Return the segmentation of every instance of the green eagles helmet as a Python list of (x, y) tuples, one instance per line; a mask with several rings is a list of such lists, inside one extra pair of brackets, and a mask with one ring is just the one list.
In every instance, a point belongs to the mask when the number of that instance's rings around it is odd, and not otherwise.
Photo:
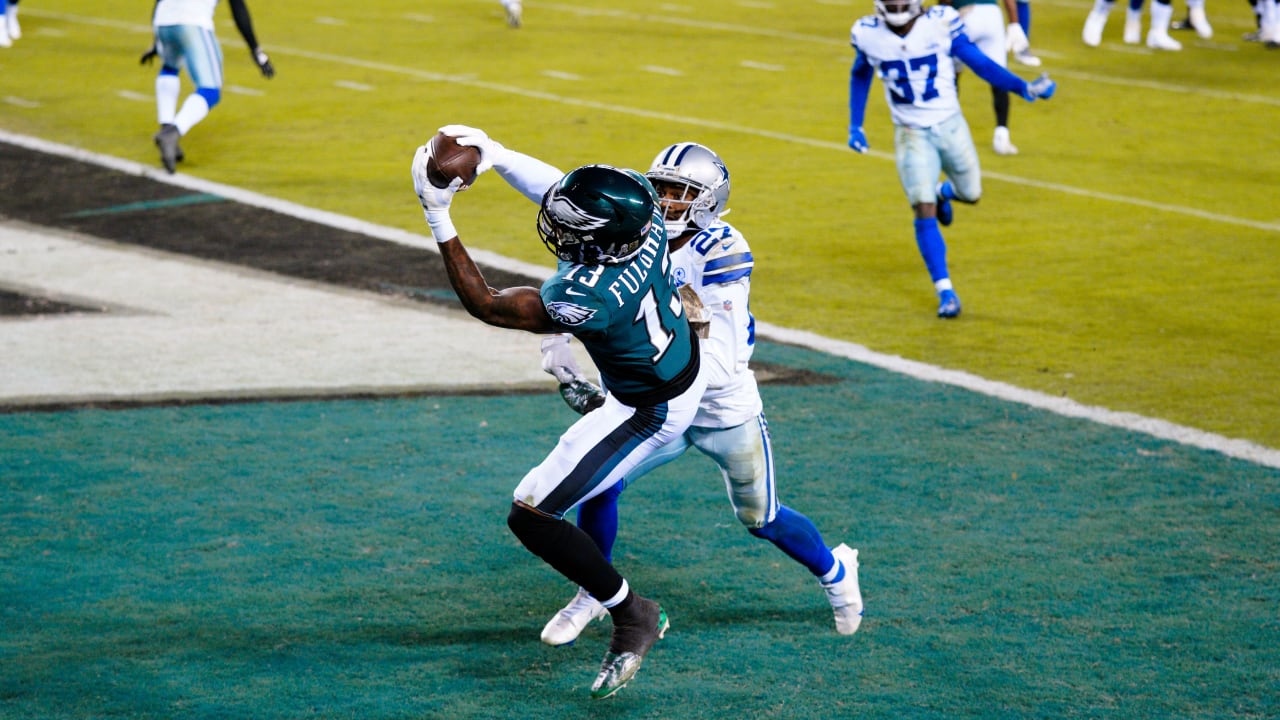
[(570, 172), (544, 194), (538, 218), (538, 232), (544, 243), (561, 261), (587, 265), (618, 264), (627, 261), (637, 254), (647, 238), (654, 220), (656, 194), (649, 182), (638, 172), (605, 165), (586, 165)]

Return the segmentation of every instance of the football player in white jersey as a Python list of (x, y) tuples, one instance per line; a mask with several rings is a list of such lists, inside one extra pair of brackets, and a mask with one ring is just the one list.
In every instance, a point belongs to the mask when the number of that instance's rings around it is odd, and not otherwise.
[[(148, 64), (159, 56), (163, 62), (155, 82), (157, 113), (160, 128), (152, 139), (160, 152), (162, 164), (169, 173), (175, 172), (177, 163), (185, 158), (178, 141), (195, 125), (200, 122), (219, 101), (223, 82), (223, 57), (215, 33), (213, 16), (218, 0), (157, 0), (153, 10), (154, 43), (141, 57), (141, 64)], [(269, 57), (258, 45), (247, 6), (243, 0), (228, 0), (236, 26), (248, 46), (253, 60), (264, 77), (271, 79), (275, 71)], [(178, 110), (180, 91), (179, 71), (184, 64), (196, 88)]]
[[(862, 599), (857, 576), (857, 551), (842, 543), (830, 550), (810, 518), (778, 502), (774, 476), (773, 449), (755, 377), (748, 364), (754, 350), (755, 322), (748, 305), (753, 257), (744, 236), (724, 220), (730, 189), (729, 171), (718, 155), (700, 143), (680, 142), (662, 149), (645, 175), (658, 191), (670, 244), (673, 275), (691, 322), (701, 339), (700, 346), (709, 381), (692, 424), (683, 436), (646, 458), (618, 484), (580, 506), (578, 524), (610, 558), (618, 528), (617, 497), (633, 481), (694, 447), (718, 463), (736, 518), (754, 535), (768, 540), (816, 577), (832, 606), (837, 631), (848, 636), (858, 629), (862, 616)], [(458, 143), (482, 149), (482, 169), (494, 168), (513, 187), (534, 201), (558, 178), (561, 171), (537, 159), (505, 148), (474, 127), (448, 126), (441, 131), (459, 137)], [(572, 354), (568, 336), (556, 335), (543, 340), (543, 368), (560, 380), (566, 399), (578, 412), (587, 412), (604, 396), (587, 381)], [(589, 622), (607, 613), (599, 601), (580, 587), (574, 598), (546, 624), (541, 637), (545, 643), (558, 646), (573, 642)]]
[[(978, 156), (956, 95), (956, 58), (995, 88), (1019, 94), (1029, 101), (1051, 97), (1057, 86), (1046, 74), (1029, 83), (989, 59), (965, 35), (963, 22), (954, 8), (938, 5), (924, 12), (920, 0), (875, 0), (876, 14), (863, 17), (852, 25), (851, 43), (857, 53), (851, 69), (848, 146), (861, 154), (870, 149), (863, 127), (865, 107), (873, 76), (880, 75), (895, 130), (895, 153), (900, 180), (914, 212), (914, 237), (939, 298), (938, 318), (955, 318), (962, 309), (946, 265), (946, 247), (939, 226), (952, 222), (951, 199), (973, 204), (981, 197), (981, 178)], [(939, 183), (942, 172), (948, 180)]]
[[(940, 4), (949, 5), (957, 10), (964, 21), (966, 35), (988, 57), (1002, 67), (1007, 67), (1006, 54), (1010, 48), (1018, 47), (1024, 50), (1029, 46), (1026, 37), (1017, 21), (1017, 11), (1013, 0), (1003, 0), (999, 3), (995, 0), (941, 0)], [(1017, 147), (1012, 144), (1008, 125), (1010, 105), (1009, 91), (991, 87), (996, 126), (993, 135), (993, 149), (999, 155), (1013, 155), (1018, 153)], [(964, 66), (957, 65), (958, 81)], [(1006, 16), (1009, 21), (1006, 29)]]

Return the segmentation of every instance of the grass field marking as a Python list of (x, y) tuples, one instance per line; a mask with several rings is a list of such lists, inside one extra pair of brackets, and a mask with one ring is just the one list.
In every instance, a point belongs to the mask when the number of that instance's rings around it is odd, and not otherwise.
[[(983, 378), (967, 372), (948, 369), (873, 351), (862, 345), (828, 338), (808, 332), (760, 323), (756, 326), (761, 337), (841, 357), (921, 380), (957, 386), (977, 393), (1059, 414), (1145, 434), (1180, 444), (1218, 452), (1228, 456), (1268, 467), (1280, 468), (1280, 451), (1255, 444), (1136, 414), (1109, 410)], [(430, 237), (288, 202), (239, 188), (180, 174), (170, 175), (161, 169), (35, 138), (0, 130), (0, 141), (134, 175), (146, 176), (159, 182), (221, 197), (313, 222), (379, 239), (438, 252), (436, 242)], [(554, 270), (550, 267), (532, 264), (481, 250), (471, 249), (470, 253), (479, 263), (535, 278), (546, 278)]]
[[(426, 80), (454, 84), (556, 103), (749, 135), (845, 153), (850, 152), (843, 143), (815, 139), (740, 125), (582, 99), (477, 79), (472, 76), (456, 76), (344, 56), (286, 47), (273, 47), (272, 52), (314, 60), (415, 77)], [(985, 171), (984, 178), (1030, 187), (1139, 207), (1272, 232), (1280, 232), (1280, 223), (1259, 221), (1211, 212), (1176, 204), (1163, 203), (990, 171)], [(888, 161), (895, 161), (894, 154), (872, 149), (866, 155)], [(1225, 99), (1230, 94), (1217, 93)]]
[[(850, 150), (842, 143), (770, 131), (752, 127), (582, 99), (467, 77), (454, 76), (334, 55), (289, 48), (278, 48), (272, 51), (299, 55), (309, 59), (354, 65), (368, 69), (400, 73), (435, 81), (455, 84), (568, 105), (760, 137), (849, 154)], [(1013, 184), (1139, 207), (1273, 232), (1280, 232), (1280, 223), (1259, 221), (1211, 212), (1176, 204), (1164, 203), (991, 171), (984, 171), (983, 177)], [(896, 163), (894, 153), (870, 149), (867, 155)]]
[(763, 337), (845, 358), (922, 380), (956, 386), (984, 395), (1052, 412), (1064, 416), (1088, 420), (1101, 424), (1141, 433), (1180, 444), (1218, 452), (1231, 457), (1273, 468), (1280, 468), (1280, 451), (1243, 440), (1226, 437), (1162, 420), (1080, 403), (1065, 397), (1054, 396), (983, 378), (967, 372), (947, 369), (895, 356), (879, 353), (858, 344), (835, 340), (807, 332), (758, 323), (756, 328)]
[(1180, 205), (1151, 201), (1103, 192), (1005, 174), (993, 171), (983, 170), (982, 175), (984, 180), (991, 179), (1094, 199), (1133, 205), (1159, 211), (1188, 215), (1207, 220), (1236, 225), (1267, 231), (1280, 232), (1280, 223), (1252, 220), (1200, 210)]
[(126, 89), (121, 89), (116, 92), (117, 96), (130, 101), (139, 102), (145, 102), (149, 103), (154, 101), (154, 96)]
[(1166, 92), (1198, 95), (1233, 102), (1244, 102), (1270, 105), (1280, 107), (1280, 98), (1215, 90), (1210, 88), (1194, 87), (1141, 79), (1117, 77), (1055, 68), (1052, 74), (1056, 77), (1062, 77), (1091, 82), (1128, 87), (1138, 87)]
[[(659, 22), (703, 29), (754, 35), (828, 45), (848, 49), (848, 39), (782, 32), (771, 29), (632, 13), (618, 10), (602, 10), (552, 4), (545, 4), (538, 6), (583, 15), (619, 17), (639, 22)], [(1237, 102), (1247, 102), (1280, 106), (1280, 98), (1257, 95), (1219, 91), (1206, 88), (1117, 76), (1105, 76), (1054, 67), (1052, 75), (1113, 85), (1141, 87), (1161, 91), (1200, 95)], [(36, 8), (23, 11), (32, 16), (69, 22), (103, 26), (150, 35), (153, 31), (150, 25), (50, 11)], [(334, 61), (342, 56), (325, 55), (271, 45), (271, 51)], [(367, 67), (403, 73), (405, 68), (394, 68), (374, 63)], [(1046, 50), (1037, 50), (1038, 54), (1052, 59), (1062, 56)], [(474, 0), (488, 4), (493, 0)], [(351, 58), (345, 58), (351, 62), (364, 62)]]

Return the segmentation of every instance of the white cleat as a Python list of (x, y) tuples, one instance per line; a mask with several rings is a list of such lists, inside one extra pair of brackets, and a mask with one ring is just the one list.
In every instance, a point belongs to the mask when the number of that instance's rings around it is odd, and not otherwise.
[(1014, 155), (1018, 154), (1018, 148), (1011, 143), (1009, 129), (1003, 126), (999, 126), (995, 128), (993, 139), (993, 148), (996, 154), (1001, 155)]
[(844, 566), (844, 575), (839, 581), (828, 584), (821, 583), (833, 609), (837, 632), (843, 635), (853, 635), (858, 629), (863, 617), (863, 602), (858, 580), (858, 551), (842, 544), (831, 550), (835, 559)]
[(1124, 29), (1123, 40), (1125, 44), (1136, 45), (1141, 44), (1142, 38), (1141, 15), (1127, 17)]
[(1025, 66), (1032, 67), (1039, 67), (1042, 65), (1042, 61), (1039, 57), (1032, 54), (1029, 49), (1013, 54), (1014, 59), (1019, 63)]
[(506, 14), (506, 19), (509, 26), (513, 28), (520, 28), (522, 25), (522, 3), (518, 1), (514, 2), (505, 2), (503, 3)]
[(580, 588), (575, 597), (548, 622), (541, 633), (541, 641), (551, 646), (560, 646), (573, 643), (589, 623), (608, 614), (608, 610), (584, 589)]
[(1201, 38), (1208, 39), (1213, 36), (1213, 30), (1207, 19), (1203, 6), (1189, 8), (1189, 21), (1192, 27)]
[(1180, 51), (1182, 47), (1181, 43), (1169, 36), (1167, 32), (1158, 32), (1155, 30), (1150, 30), (1147, 35), (1146, 43), (1148, 47), (1155, 49), (1170, 51)]
[(18, 6), (14, 4), (10, 3), (6, 9), (5, 22), (9, 37), (13, 40), (20, 39), (22, 34), (20, 25), (18, 19)]
[(1096, 47), (1101, 44), (1102, 36), (1108, 17), (1108, 13), (1100, 13), (1095, 10), (1090, 12), (1086, 19), (1082, 33), (1082, 39), (1085, 44), (1092, 47)]

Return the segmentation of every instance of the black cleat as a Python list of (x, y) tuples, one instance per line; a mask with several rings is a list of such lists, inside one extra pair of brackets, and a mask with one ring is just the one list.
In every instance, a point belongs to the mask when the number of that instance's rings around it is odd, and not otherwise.
[(173, 174), (176, 169), (176, 162), (182, 159), (183, 155), (179, 145), (180, 132), (174, 124), (163, 124), (154, 137), (154, 141), (160, 152), (162, 164), (169, 173)]
[(608, 698), (623, 688), (637, 672), (644, 658), (658, 639), (662, 638), (669, 627), (667, 614), (656, 602), (636, 595), (635, 606), (625, 619), (614, 615), (614, 628), (609, 650), (604, 657), (599, 674), (591, 687), (591, 698), (596, 699)]

